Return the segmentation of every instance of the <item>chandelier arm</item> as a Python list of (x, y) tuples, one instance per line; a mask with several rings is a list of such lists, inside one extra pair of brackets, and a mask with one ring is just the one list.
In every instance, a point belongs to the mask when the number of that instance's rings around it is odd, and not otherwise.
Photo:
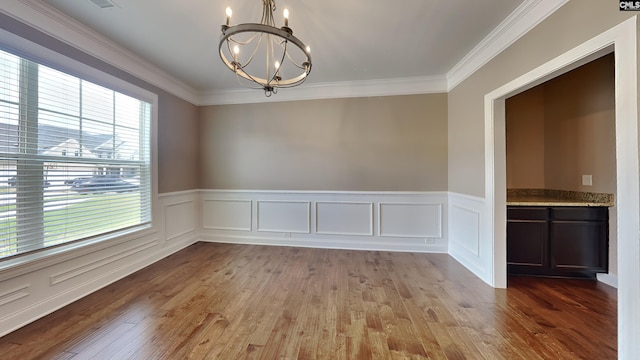
[(258, 51), (259, 48), (263, 40), (263, 35), (265, 34), (259, 34), (258, 42), (254, 48), (253, 51), (247, 61), (243, 68), (247, 66), (252, 62), (254, 57)]
[(254, 33), (249, 39), (245, 41), (239, 41), (231, 37), (228, 38), (228, 41), (232, 42), (239, 45), (247, 45), (254, 41), (255, 37), (262, 34), (258, 33)]

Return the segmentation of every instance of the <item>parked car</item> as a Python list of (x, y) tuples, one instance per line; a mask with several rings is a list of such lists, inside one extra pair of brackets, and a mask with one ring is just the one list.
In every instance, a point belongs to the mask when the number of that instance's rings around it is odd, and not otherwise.
[(119, 177), (103, 176), (94, 176), (96, 177), (77, 179), (72, 184), (69, 190), (84, 194), (91, 193), (118, 192), (127, 192), (139, 190), (139, 185), (125, 180)]
[(64, 185), (73, 185), (73, 184), (82, 182), (91, 179), (90, 177), (79, 177), (72, 179), (68, 179), (64, 181)]
[[(17, 178), (18, 177), (14, 176), (10, 178), (9, 178), (7, 182), (9, 187), (15, 187), (17, 184)], [(45, 180), (43, 180), (43, 187), (45, 187), (45, 188), (51, 185), (51, 184), (49, 181)]]

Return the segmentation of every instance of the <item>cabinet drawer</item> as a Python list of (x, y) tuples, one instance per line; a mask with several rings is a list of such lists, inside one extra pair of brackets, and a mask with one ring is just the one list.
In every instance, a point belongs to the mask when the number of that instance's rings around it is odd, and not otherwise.
[(606, 221), (608, 218), (608, 208), (604, 207), (553, 207), (551, 210), (551, 218), (555, 220), (580, 221)]
[(546, 220), (548, 217), (548, 208), (544, 207), (524, 207), (519, 206), (515, 207), (507, 207), (507, 220)]

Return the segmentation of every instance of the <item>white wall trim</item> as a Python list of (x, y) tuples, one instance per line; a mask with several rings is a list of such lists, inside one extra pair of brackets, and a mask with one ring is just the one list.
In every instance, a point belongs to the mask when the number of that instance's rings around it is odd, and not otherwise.
[(30, 0), (5, 1), (0, 9), (3, 13), (84, 52), (164, 90), (196, 105), (198, 98), (197, 93), (195, 89), (152, 64), (122, 47), (118, 44), (42, 1)]
[(158, 238), (153, 238), (142, 243), (123, 249), (104, 257), (100, 257), (99, 259), (86, 262), (85, 263), (65, 270), (56, 274), (49, 276), (49, 282), (51, 286), (56, 285), (74, 278), (88, 273), (97, 269), (111, 264), (129, 256), (134, 255), (149, 249), (158, 243)]
[[(206, 241), (269, 245), (346, 249), (429, 252), (447, 252), (447, 193), (439, 192), (383, 192), (315, 191), (200, 190), (201, 201), (223, 201), (232, 199), (250, 201), (254, 204), (251, 214), (245, 214), (245, 222), (249, 222), (249, 216), (255, 219), (251, 231), (241, 232), (207, 228), (202, 229), (201, 240)], [(396, 234), (382, 234), (374, 232), (382, 221), (398, 222), (396, 226), (405, 226), (409, 229), (419, 229), (423, 232)], [(386, 218), (379, 215), (379, 204), (404, 205), (397, 209), (393, 217)], [(435, 207), (438, 211), (425, 212), (424, 205)], [(202, 215), (203, 223), (214, 214), (209, 214), (205, 211)], [(269, 219), (268, 227), (262, 223), (265, 216)], [(224, 214), (217, 214), (222, 218), (230, 218)]]
[(485, 199), (459, 193), (449, 192), (449, 254), (464, 266), (466, 267), (485, 282), (490, 283), (491, 275), (491, 264), (487, 262), (485, 254), (493, 250), (487, 248), (484, 229), (483, 228), (486, 216), (485, 211), (486, 210)]
[(485, 100), (485, 193), (487, 206), (486, 243), (492, 243), (493, 253), (487, 255), (486, 261), (492, 262), (492, 285), (496, 287), (506, 287), (506, 210), (505, 118), (505, 99), (550, 78), (554, 77), (610, 50), (612, 46), (615, 52), (615, 76), (616, 150), (617, 190), (616, 194), (618, 243), (618, 354), (620, 359), (634, 359), (640, 352), (640, 300), (640, 204), (640, 180), (638, 135), (637, 17), (634, 16), (529, 72), (487, 94)]
[[(272, 199), (270, 200), (255, 200), (256, 208), (256, 215), (255, 217), (257, 222), (255, 228), (257, 232), (274, 232), (294, 234), (307, 234), (311, 233), (311, 201), (299, 200)], [(270, 211), (266, 209), (269, 205), (279, 209)], [(301, 213), (296, 211), (296, 207), (300, 208), (300, 204), (303, 209)], [(269, 212), (275, 216), (269, 216), (269, 220), (266, 219)], [(273, 224), (268, 224), (270, 220)], [(298, 220), (297, 224), (294, 222)], [(275, 212), (278, 214), (273, 214)]]
[(447, 78), (443, 76), (422, 77), (345, 82), (325, 83), (309, 83), (294, 89), (280, 89), (277, 96), (266, 98), (263, 93), (252, 89), (232, 90), (224, 90), (204, 92), (200, 94), (197, 105), (203, 106), (208, 105), (240, 104), (308, 100), (341, 98), (387, 96), (419, 94), (442, 93), (447, 92)]
[[(373, 210), (374, 206), (373, 202), (337, 201), (315, 201), (315, 233), (323, 235), (344, 235), (349, 236), (353, 235), (362, 236), (374, 236), (374, 214)], [(319, 230), (320, 225), (323, 221), (319, 214), (319, 210), (322, 205), (329, 205), (331, 204), (335, 205), (354, 206), (365, 206), (367, 211), (367, 220), (366, 231), (343, 231), (345, 230), (335, 231)], [(352, 222), (352, 219), (347, 219), (347, 221)]]
[[(244, 215), (248, 215), (248, 218), (243, 222), (247, 225), (242, 226), (241, 224), (223, 225), (209, 224), (203, 217), (202, 222), (202, 229), (219, 230), (248, 231), (252, 230), (253, 219), (252, 210), (252, 201), (244, 199), (208, 199), (206, 200), (202, 200), (202, 207), (200, 216), (207, 211), (203, 208), (207, 206), (207, 203), (218, 204), (218, 206), (229, 206), (232, 204), (243, 204), (248, 205), (248, 214), (243, 214), (239, 214), (221, 209), (221, 210), (226, 212), (229, 216), (242, 218)], [(224, 222), (226, 219), (218, 219), (216, 220)]]
[(615, 288), (618, 288), (618, 277), (616, 274), (604, 273), (598, 273), (597, 276), (597, 280), (605, 284)]
[(29, 289), (31, 285), (29, 284), (25, 284), (18, 287), (8, 290), (6, 290), (2, 293), (0, 293), (0, 306), (2, 306), (21, 299), (30, 295)]
[[(409, 203), (405, 202), (378, 202), (378, 235), (381, 237), (417, 238), (441, 238), (443, 233), (442, 229), (443, 205), (442, 203), (425, 203), (413, 202)], [(393, 231), (389, 232), (384, 229), (384, 222), (382, 218), (383, 210), (384, 207), (395, 207), (393, 206), (416, 207), (432, 207), (436, 209), (436, 215), (432, 220), (436, 222), (436, 226), (432, 228), (430, 233), (428, 230), (422, 233), (418, 233), (419, 230), (415, 226), (409, 226), (409, 231), (404, 233), (397, 231), (394, 233)], [(406, 224), (401, 224), (402, 227), (407, 227)], [(410, 230), (418, 230), (413, 232)]]
[(459, 84), (478, 70), (496, 56), (565, 4), (569, 0), (525, 0), (522, 4), (476, 46), (460, 61), (447, 73), (447, 91), (451, 91)]

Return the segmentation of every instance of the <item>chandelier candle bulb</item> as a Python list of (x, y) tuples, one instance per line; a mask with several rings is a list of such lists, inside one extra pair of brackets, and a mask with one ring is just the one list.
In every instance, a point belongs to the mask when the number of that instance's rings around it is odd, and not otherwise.
[(284, 18), (284, 26), (287, 27), (289, 26), (289, 11), (286, 7), (283, 12)]
[(229, 7), (227, 7), (226, 10), (226, 16), (227, 14), (226, 21), (226, 25), (229, 26), (230, 24), (230, 19), (232, 15), (232, 9)]

